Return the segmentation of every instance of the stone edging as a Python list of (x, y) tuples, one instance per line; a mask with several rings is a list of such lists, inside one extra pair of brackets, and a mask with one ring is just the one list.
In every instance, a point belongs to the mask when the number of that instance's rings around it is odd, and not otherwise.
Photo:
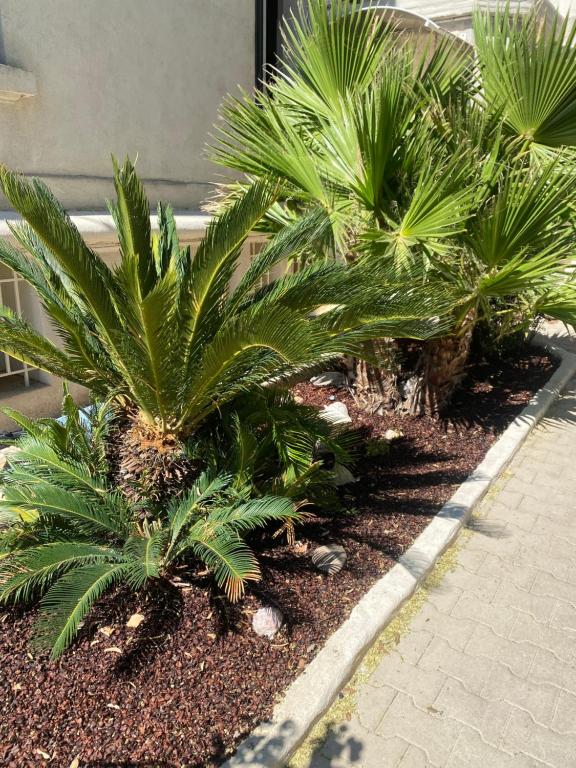
[(283, 700), (275, 709), (271, 721), (263, 723), (240, 745), (236, 754), (220, 768), (283, 768), (314, 725), (330, 706), (342, 688), (352, 675), (366, 652), (389, 622), (411, 596), (444, 551), (450, 546), (476, 506), (509, 463), (517, 451), (572, 377), (576, 374), (576, 355), (550, 344), (544, 336), (536, 336), (534, 343), (561, 360), (561, 364), (544, 387), (540, 389), (488, 452), (477, 468), (457, 490), (393, 568), (376, 583), (353, 609), (349, 618), (327, 641), (324, 647), (288, 689)]

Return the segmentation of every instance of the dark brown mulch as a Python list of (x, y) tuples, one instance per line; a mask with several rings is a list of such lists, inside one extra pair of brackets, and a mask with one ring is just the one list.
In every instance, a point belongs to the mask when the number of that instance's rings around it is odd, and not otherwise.
[[(0, 765), (10, 768), (49, 765), (67, 768), (76, 757), (83, 767), (137, 766), (154, 768), (201, 767), (216, 764), (262, 719), (270, 714), (275, 701), (347, 616), (356, 602), (410, 545), (432, 516), (478, 463), (498, 435), (550, 375), (554, 365), (548, 358), (532, 355), (497, 369), (477, 365), (451, 411), (451, 423), (387, 415), (370, 421), (360, 414), (346, 393), (300, 385), (300, 394), (321, 406), (332, 397), (345, 401), (358, 426), (364, 424), (376, 439), (392, 426), (405, 434), (388, 455), (373, 444), (372, 455), (363, 458), (356, 472), (362, 479), (344, 495), (344, 506), (354, 514), (322, 519), (299, 532), (299, 544), (293, 549), (280, 542), (263, 557), (264, 578), (238, 607), (211, 596), (206, 575), (181, 575), (190, 585), (168, 588), (138, 599), (122, 594), (106, 600), (84, 629), (82, 638), (59, 663), (49, 663), (45, 655), (34, 655), (29, 646), (32, 618), (31, 614), (0, 614)], [(342, 542), (349, 556), (346, 568), (336, 577), (322, 577), (310, 566), (309, 551), (317, 542)], [(288, 623), (273, 642), (256, 637), (250, 629), (251, 614), (261, 603), (274, 603), (284, 611)], [(136, 631), (125, 628), (126, 617), (139, 609), (147, 618)]]

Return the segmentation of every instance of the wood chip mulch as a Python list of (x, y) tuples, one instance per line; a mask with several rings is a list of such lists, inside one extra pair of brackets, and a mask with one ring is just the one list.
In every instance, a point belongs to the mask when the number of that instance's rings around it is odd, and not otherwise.
[[(360, 461), (356, 471), (361, 480), (343, 493), (343, 506), (349, 513), (320, 519), (298, 531), (298, 542), (292, 548), (279, 540), (261, 556), (264, 576), (239, 606), (231, 607), (209, 589), (208, 575), (184, 573), (176, 584), (136, 598), (123, 592), (104, 600), (84, 628), (78, 643), (56, 664), (33, 652), (29, 645), (33, 613), (8, 612), (0, 615), (0, 764), (5, 768), (31, 768), (46, 765), (61, 768), (128, 768), (203, 768), (219, 764), (254, 726), (270, 714), (276, 700), (321, 648), (328, 636), (344, 621), (360, 598), (412, 543), (438, 509), (482, 459), (490, 445), (550, 376), (555, 363), (543, 355), (526, 355), (512, 364), (475, 366), (451, 409), (450, 423), (388, 414), (368, 420), (355, 406), (349, 393), (301, 384), (296, 391), (310, 403), (328, 405), (331, 397), (346, 403), (356, 426), (363, 426), (376, 441), (390, 427), (404, 432), (388, 453), (374, 450)], [(343, 545), (349, 557), (345, 569), (335, 576), (320, 575), (311, 565), (310, 552), (316, 545), (334, 542)], [(251, 614), (263, 604), (274, 604), (283, 611), (287, 623), (273, 641), (258, 637), (251, 630)], [(125, 627), (130, 615), (139, 612), (146, 617), (137, 629)]]

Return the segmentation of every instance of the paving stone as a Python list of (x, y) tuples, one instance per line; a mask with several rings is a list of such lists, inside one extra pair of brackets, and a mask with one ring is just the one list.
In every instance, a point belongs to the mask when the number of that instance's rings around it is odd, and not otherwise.
[(572, 632), (576, 632), (576, 606), (572, 604), (561, 601), (558, 601), (555, 605), (555, 609), (552, 616), (551, 623), (552, 626), (561, 630)]
[(520, 546), (514, 556), (513, 564), (527, 565), (549, 574), (560, 580), (569, 581), (571, 562), (567, 559), (559, 555), (557, 551), (549, 552), (550, 539), (545, 543), (548, 545), (540, 549), (536, 549), (530, 546)]
[(576, 736), (558, 733), (535, 723), (527, 712), (520, 709), (514, 709), (509, 720), (501, 746), (506, 751), (516, 755), (528, 755), (544, 762), (557, 768), (571, 768), (575, 765), (576, 747)]
[(399, 763), (399, 768), (428, 768), (430, 765), (426, 753), (417, 747), (410, 745)]
[(482, 574), (496, 579), (500, 582), (510, 583), (521, 589), (530, 590), (537, 576), (538, 571), (530, 566), (519, 566), (495, 554), (488, 553), (481, 569)]
[(463, 594), (463, 590), (459, 587), (442, 583), (442, 585), (428, 589), (427, 601), (432, 604), (440, 611), (444, 613), (450, 613)]
[(330, 766), (336, 766), (352, 764), (356, 766), (363, 756), (368, 738), (372, 736), (371, 732), (364, 729), (356, 720), (350, 723), (334, 724), (329, 727), (328, 735), (323, 744), (318, 746), (316, 751), (325, 757), (330, 759)]
[(576, 635), (539, 623), (530, 614), (518, 614), (516, 622), (508, 638), (519, 643), (528, 643), (549, 650), (561, 660), (571, 663), (576, 655)]
[(501, 663), (509, 667), (513, 673), (519, 676), (527, 676), (537, 653), (537, 647), (531, 644), (517, 642), (497, 636), (491, 629), (483, 625), (478, 625), (473, 635), (465, 649), (466, 654), (483, 658), (492, 661), (496, 659)]
[[(389, 737), (397, 736), (414, 745), (426, 753), (428, 761), (430, 765), (444, 766), (456, 742), (462, 727), (457, 721), (431, 714), (416, 707), (410, 697), (400, 693), (392, 703), (385, 717), (378, 727), (377, 732), (380, 736)], [(387, 765), (383, 759), (382, 763), (372, 765)]]
[(457, 554), (458, 566), (429, 591), (425, 604), (392, 651), (384, 657), (359, 692), (355, 715), (338, 730), (334, 728), (309, 768), (576, 768), (576, 473), (572, 470), (576, 453), (576, 385), (573, 394), (563, 397), (551, 410), (546, 425), (537, 429), (514, 459), (501, 486), (490, 493), (471, 522)]
[(382, 719), (397, 693), (397, 689), (386, 686), (375, 688), (367, 685), (363, 685), (358, 690), (356, 714), (362, 725), (369, 730), (375, 730), (377, 726)]
[(558, 698), (556, 710), (552, 723), (552, 728), (561, 733), (570, 733), (576, 735), (576, 695), (563, 690), (558, 692)]
[[(513, 475), (521, 480), (527, 479), (532, 480), (537, 473), (541, 472), (543, 463), (534, 461), (528, 452), (523, 449), (519, 455), (518, 459), (514, 462), (513, 469)], [(550, 477), (557, 478), (564, 472), (564, 467), (558, 462), (546, 465), (546, 474)]]
[(576, 546), (576, 528), (571, 528), (563, 523), (555, 521), (540, 515), (537, 519), (534, 525), (533, 532), (537, 534), (552, 537), (552, 542), (551, 547), (555, 547), (555, 543), (559, 540), (565, 541), (573, 546)]
[(559, 693), (558, 688), (552, 685), (543, 683), (535, 683), (528, 679), (515, 676), (505, 665), (495, 664), (492, 669), (486, 684), (481, 693), (484, 698), (493, 701), (505, 701), (529, 712), (535, 721), (544, 725), (550, 725), (553, 718)]
[(317, 753), (312, 755), (311, 760), (310, 758), (309, 768), (333, 768), (333, 763), (330, 759), (326, 757), (321, 753)]
[(310, 758), (309, 768), (350, 768), (350, 763), (342, 758), (338, 757), (327, 757), (320, 752), (318, 752)]
[(416, 631), (412, 626), (409, 632), (402, 635), (394, 649), (403, 661), (411, 664), (416, 665), (435, 636), (431, 633), (426, 631)]
[(479, 734), (471, 728), (463, 728), (454, 749), (445, 768), (511, 768), (513, 758), (508, 754), (484, 742)]
[(460, 681), (467, 690), (473, 693), (480, 693), (488, 679), (493, 663), (488, 659), (473, 657), (452, 648), (446, 641), (438, 637), (431, 642), (418, 663), (423, 669), (437, 670), (452, 678)]
[(482, 550), (475, 550), (465, 546), (459, 553), (458, 561), (460, 566), (466, 570), (474, 573), (481, 572), (483, 565), (488, 557), (488, 553)]
[(526, 485), (526, 481), (516, 479), (516, 482), (512, 482), (516, 478), (510, 478), (503, 486), (497, 497), (497, 504), (504, 508), (513, 510), (518, 508), (523, 500), (525, 495), (523, 489)]
[(448, 679), (433, 705), (440, 715), (451, 718), (477, 730), (485, 742), (497, 747), (501, 739), (512, 708), (510, 704), (501, 698), (491, 700), (467, 691), (459, 681), (454, 679)]
[(510, 507), (502, 500), (501, 496), (498, 496), (498, 500), (492, 503), (490, 509), (490, 514), (498, 519), (506, 520), (509, 525), (513, 525), (516, 529), (531, 533), (538, 518), (537, 512), (531, 512), (518, 507), (514, 509)]
[(439, 612), (432, 604), (427, 604), (414, 620), (411, 626), (417, 630), (424, 630), (443, 638), (449, 643), (451, 647), (461, 650), (466, 646), (478, 625), (474, 622), (462, 619), (457, 619), (446, 614)]
[(450, 574), (448, 581), (451, 587), (457, 587), (471, 596), (483, 601), (488, 602), (492, 599), (499, 585), (499, 580), (495, 578), (487, 576), (482, 572), (475, 574), (468, 571), (460, 567), (456, 567), (454, 571)]
[[(544, 762), (526, 754), (517, 754), (516, 756), (511, 758), (511, 762), (507, 764), (507, 768), (550, 768), (551, 763)], [(562, 766), (559, 768), (567, 768), (566, 766)]]
[(536, 573), (534, 581), (531, 587), (531, 591), (536, 595), (552, 597), (576, 605), (576, 589), (575, 585), (555, 577), (548, 573), (540, 571)]
[(388, 655), (369, 678), (370, 685), (385, 685), (411, 696), (418, 707), (425, 708), (433, 704), (445, 681), (445, 675), (440, 672), (417, 667), (402, 661), (396, 652)]
[[(503, 502), (512, 508), (519, 508), (524, 499), (534, 499), (542, 503), (548, 502), (556, 496), (555, 492), (548, 488), (544, 488), (527, 481), (512, 477), (505, 486), (505, 491), (506, 495)], [(499, 501), (504, 495), (503, 493), (498, 495)]]
[(510, 582), (504, 581), (500, 584), (492, 602), (496, 605), (506, 605), (514, 611), (518, 611), (532, 615), (538, 621), (547, 623), (551, 620), (557, 606), (557, 601), (548, 597), (543, 597), (532, 593), (524, 589), (520, 589)]
[(396, 768), (407, 749), (409, 745), (407, 741), (396, 736), (387, 738), (363, 727), (355, 717), (343, 727), (341, 732), (332, 732), (321, 750), (322, 755), (330, 760), (330, 766), (337, 765), (336, 760), (346, 760), (352, 765), (358, 767), (374, 768), (382, 766), (389, 768)]
[[(542, 501), (529, 498), (525, 498), (522, 503), (521, 508), (534, 513), (564, 528), (568, 527), (573, 523), (574, 513), (569, 504), (564, 501), (553, 498), (544, 503)], [(535, 530), (533, 530), (532, 535), (539, 535), (535, 525)]]
[[(560, 689), (564, 689), (576, 696), (576, 665), (560, 661), (554, 654), (547, 650), (538, 648), (535, 655), (530, 671), (530, 680), (535, 683), (548, 683), (555, 686)], [(574, 716), (576, 719), (576, 712)]]
[(508, 606), (483, 602), (468, 593), (464, 593), (452, 610), (451, 614), (453, 617), (469, 619), (488, 626), (498, 635), (502, 637), (507, 637), (516, 621), (516, 615)]

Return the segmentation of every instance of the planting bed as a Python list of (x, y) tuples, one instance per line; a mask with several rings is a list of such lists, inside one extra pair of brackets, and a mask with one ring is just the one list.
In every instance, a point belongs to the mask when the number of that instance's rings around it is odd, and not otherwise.
[[(301, 397), (320, 406), (329, 403), (331, 396), (346, 403), (354, 422), (373, 442), (392, 427), (404, 433), (388, 452), (375, 450), (360, 459), (356, 473), (360, 480), (343, 491), (342, 502), (348, 514), (321, 518), (298, 530), (298, 540), (293, 547), (278, 539), (275, 547), (260, 553), (264, 576), (239, 606), (230, 607), (225, 601), (210, 596), (208, 575), (183, 573), (178, 585), (138, 600), (122, 592), (103, 602), (87, 623), (77, 644), (59, 661), (51, 664), (44, 655), (36, 656), (30, 646), (32, 614), (0, 613), (0, 765), (17, 767), (46, 765), (91, 767), (134, 766), (199, 768), (218, 764), (259, 721), (269, 716), (276, 700), (323, 645), (324, 640), (346, 619), (354, 605), (412, 543), (436, 512), (475, 467), (498, 436), (550, 376), (556, 362), (541, 354), (531, 354), (499, 368), (476, 364), (452, 408), (450, 423), (390, 414), (369, 418), (359, 411), (346, 391), (302, 385), (296, 388)], [(318, 543), (343, 544), (349, 557), (345, 569), (332, 578), (319, 574), (310, 563), (310, 552)], [(273, 641), (257, 637), (251, 629), (251, 613), (263, 604), (276, 604), (286, 616), (286, 625)], [(146, 617), (137, 629), (126, 628), (126, 620), (137, 611)]]

